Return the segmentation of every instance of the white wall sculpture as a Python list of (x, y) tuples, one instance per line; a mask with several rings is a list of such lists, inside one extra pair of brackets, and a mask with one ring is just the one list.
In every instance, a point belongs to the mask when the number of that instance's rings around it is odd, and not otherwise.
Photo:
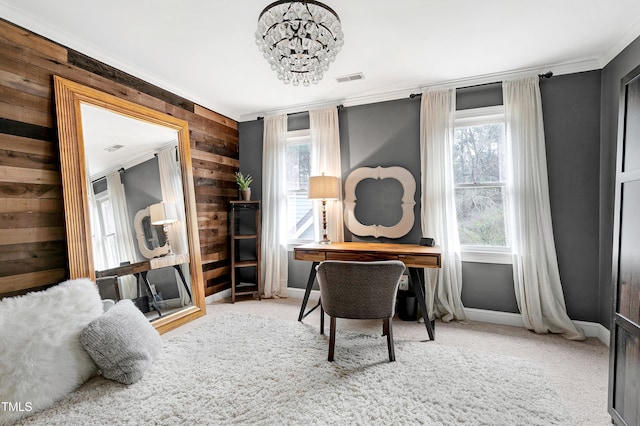
[(149, 207), (139, 210), (134, 217), (134, 227), (138, 244), (138, 247), (141, 253), (145, 258), (150, 259), (165, 255), (169, 253), (169, 245), (166, 243), (162, 246), (151, 249), (147, 246), (147, 236), (145, 233), (143, 223), (143, 218), (150, 216)]
[[(369, 236), (380, 237), (399, 238), (407, 234), (412, 229), (415, 219), (414, 213), (416, 184), (413, 175), (405, 168), (395, 166), (393, 167), (362, 167), (354, 170), (350, 173), (345, 182), (345, 220), (348, 230), (357, 236)], [(359, 222), (355, 216), (356, 196), (355, 194), (357, 185), (364, 179), (385, 179), (390, 178), (398, 180), (401, 184), (403, 188), (402, 205), (401, 204), (403, 214), (399, 222), (395, 225), (389, 227), (381, 225), (365, 225)]]

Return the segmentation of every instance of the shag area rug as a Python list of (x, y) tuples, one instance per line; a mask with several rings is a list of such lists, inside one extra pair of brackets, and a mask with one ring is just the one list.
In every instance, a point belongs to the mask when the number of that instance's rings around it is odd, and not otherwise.
[(316, 327), (297, 322), (268, 319), (248, 315), (226, 314), (211, 319), (187, 332), (164, 342), (163, 350), (143, 379), (129, 387), (96, 376), (69, 396), (52, 407), (21, 421), (25, 425), (196, 425), (419, 425), (569, 425), (573, 423), (541, 369), (534, 363), (521, 359), (440, 346), (426, 342), (396, 341), (396, 362), (389, 364), (385, 337), (336, 332), (336, 362), (327, 362), (328, 338), (320, 335)]

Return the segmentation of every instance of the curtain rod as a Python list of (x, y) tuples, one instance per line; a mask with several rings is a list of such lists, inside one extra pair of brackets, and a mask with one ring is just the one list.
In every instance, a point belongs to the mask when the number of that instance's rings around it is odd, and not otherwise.
[[(290, 116), (304, 113), (308, 113), (310, 111), (306, 110), (308, 111), (301, 111), (297, 112), (287, 113), (287, 116)], [(256, 118), (258, 122), (264, 119), (264, 116), (259, 116)], [(343, 108), (344, 107), (341, 103), (340, 105), (338, 105), (335, 107), (339, 110)]]
[[(106, 175), (104, 176), (103, 176), (91, 181), (93, 183), (95, 183), (101, 180), (106, 179)], [(126, 170), (122, 167), (117, 171), (121, 174), (126, 172)]]
[[(501, 81), (495, 81), (497, 82), (492, 82), (473, 85), (460, 87), (456, 88), (456, 90), (463, 89), (478, 87), (501, 83)], [(550, 79), (553, 75), (553, 71), (549, 71), (541, 74), (537, 74), (540, 79), (544, 79), (546, 78)], [(415, 94), (411, 94), (408, 96), (412, 99), (416, 97), (420, 97), (422, 93), (413, 93)]]

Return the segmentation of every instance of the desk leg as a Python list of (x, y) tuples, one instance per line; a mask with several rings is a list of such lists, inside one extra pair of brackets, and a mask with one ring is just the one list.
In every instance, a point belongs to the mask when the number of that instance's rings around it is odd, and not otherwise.
[(316, 267), (320, 262), (313, 262), (311, 268), (308, 281), (306, 288), (304, 297), (302, 303), (298, 319), (299, 322), (308, 315), (320, 305), (320, 303), (313, 308), (309, 311), (305, 313), (306, 306), (311, 292), (316, 275)]
[(150, 284), (147, 277), (147, 271), (143, 272), (141, 272), (142, 278), (147, 290), (150, 295), (152, 299), (152, 305), (156, 311), (157, 311), (159, 316), (162, 316), (162, 314), (159, 307), (153, 292)]
[(430, 340), (434, 340), (434, 324), (430, 319), (429, 313), (426, 306), (424, 290), (424, 285), (422, 280), (420, 276), (420, 269), (416, 268), (409, 268), (409, 276), (411, 285), (413, 290), (416, 295), (418, 302), (424, 321), (427, 332)]
[(193, 301), (192, 297), (191, 292), (188, 285), (187, 285), (185, 277), (181, 268), (180, 265), (173, 265), (174, 269), (175, 268), (179, 275), (181, 279), (185, 289), (187, 291), (190, 301)]

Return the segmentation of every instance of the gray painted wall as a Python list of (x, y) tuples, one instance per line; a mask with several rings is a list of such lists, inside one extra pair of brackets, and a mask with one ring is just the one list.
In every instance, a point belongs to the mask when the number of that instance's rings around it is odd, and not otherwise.
[[(416, 98), (343, 108), (339, 113), (343, 182), (352, 170), (362, 167), (381, 167), (400, 166), (411, 172), (416, 182), (415, 206), (414, 211), (416, 222), (408, 234), (398, 239), (363, 237), (354, 236), (345, 228), (345, 241), (374, 241), (417, 244), (421, 238), (420, 221), (420, 192), (419, 121), (420, 99)], [(365, 185), (358, 194), (358, 200), (379, 200), (380, 207), (384, 206), (384, 186), (380, 181), (380, 184)], [(387, 223), (397, 216), (397, 211), (386, 212), (379, 208), (380, 215), (374, 223), (379, 224)]]
[[(125, 188), (131, 228), (135, 239), (135, 233), (133, 223), (133, 219), (138, 211), (151, 205), (162, 201), (162, 197), (158, 159), (155, 157), (128, 169), (121, 175), (121, 179)], [(170, 299), (179, 297), (178, 285), (173, 268), (161, 268), (163, 269), (153, 270), (148, 272), (149, 281), (153, 284), (164, 299)], [(139, 259), (144, 259), (139, 250), (136, 242), (135, 247), (137, 255)]]
[(628, 46), (602, 69), (601, 90), (601, 137), (599, 170), (600, 174), (599, 191), (600, 197), (599, 244), (600, 242), (599, 259), (600, 270), (599, 275), (599, 295), (600, 301), (599, 322), (610, 328), (612, 304), (612, 263), (613, 217), (615, 173), (618, 117), (621, 78), (631, 71), (640, 64), (640, 37)]
[[(551, 204), (558, 257), (568, 312), (574, 320), (601, 321), (601, 295), (599, 291), (598, 272), (599, 249), (596, 238), (599, 226), (599, 182), (598, 173), (600, 162), (600, 70), (556, 77), (541, 82), (548, 162)], [(351, 170), (364, 166), (400, 166), (410, 170), (417, 182), (415, 215), (416, 223), (408, 235), (396, 240), (378, 239), (402, 243), (416, 243), (420, 237), (420, 190), (419, 128), (420, 98), (415, 98), (344, 108), (339, 110), (343, 181)], [(463, 262), (463, 302), (467, 307), (517, 313), (511, 266), (505, 265)], [(257, 176), (261, 174), (262, 143), (262, 121), (239, 123), (241, 171)], [(492, 84), (457, 90), (457, 108), (464, 109), (502, 104), (501, 84)], [(290, 254), (289, 273), (289, 286), (304, 288), (311, 263), (295, 261)], [(372, 241), (373, 237), (359, 238), (345, 230), (345, 239)], [(253, 190), (258, 198), (261, 191), (259, 187), (261, 179), (256, 179)], [(298, 128), (305, 114), (290, 118), (290, 130), (295, 117)]]
[(582, 73), (558, 76), (542, 81), (541, 86), (546, 144), (551, 208), (558, 262), (568, 313), (571, 318), (599, 322), (598, 259), (598, 246), (596, 237), (598, 230), (599, 177), (598, 172), (599, 164), (600, 70)]

